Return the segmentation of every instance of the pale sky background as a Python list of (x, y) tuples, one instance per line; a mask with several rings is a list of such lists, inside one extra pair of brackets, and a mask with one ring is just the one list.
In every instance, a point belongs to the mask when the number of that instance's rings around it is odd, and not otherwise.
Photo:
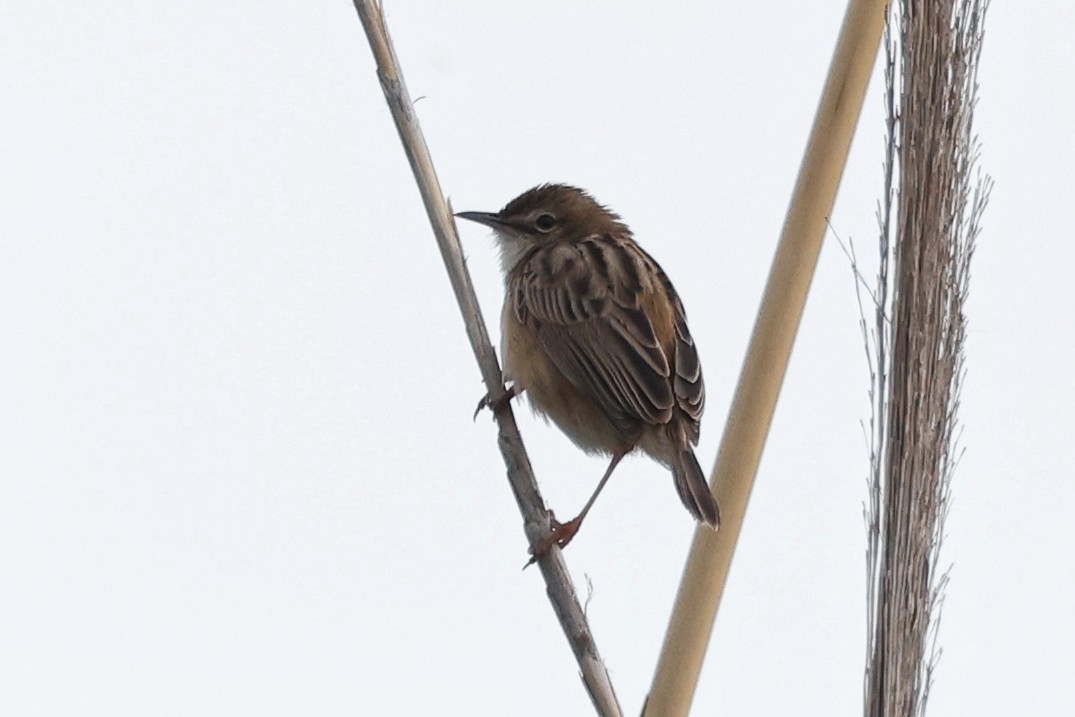
[[(0, 10), (0, 609), (0, 711), (5, 715), (589, 715), (590, 706), (536, 570), (521, 572), (527, 548), (488, 417), (469, 419), (483, 388), (352, 4), (345, 2), (7, 3)], [(494, 210), (539, 181), (575, 182), (621, 213), (673, 278), (686, 304), (707, 375), (708, 401), (699, 458), (710, 466), (845, 4), (835, 0), (806, 3), (473, 2), (388, 2), (389, 25), (445, 190), (457, 209)], [(930, 715), (1070, 715), (1075, 573), (1070, 546), (1075, 536), (1075, 400), (1071, 225), (1075, 4), (1059, 0), (1023, 5), (995, 1), (988, 16), (978, 124), (983, 166), (997, 181), (973, 268), (963, 444), (944, 556), (953, 565)], [(866, 371), (850, 269), (831, 236), (822, 256), (694, 706), (694, 715), (858, 715), (865, 648)], [(566, 556), (579, 586), (594, 585), (588, 613), (627, 715), (641, 709), (693, 529), (664, 470), (639, 457), (623, 464)], [(883, 133), (881, 83), (874, 79), (832, 224), (872, 257)], [(522, 431), (546, 497), (562, 517), (575, 514), (605, 466), (522, 410)], [(475, 283), (495, 336), (501, 293), (494, 246), (485, 228), (461, 227)]]

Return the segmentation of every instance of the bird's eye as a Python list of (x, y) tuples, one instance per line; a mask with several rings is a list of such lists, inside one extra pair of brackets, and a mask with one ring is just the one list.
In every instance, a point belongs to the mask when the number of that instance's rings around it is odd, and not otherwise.
[(534, 224), (535, 228), (542, 232), (549, 232), (556, 226), (557, 222), (556, 218), (552, 214), (546, 213), (541, 214), (535, 219)]

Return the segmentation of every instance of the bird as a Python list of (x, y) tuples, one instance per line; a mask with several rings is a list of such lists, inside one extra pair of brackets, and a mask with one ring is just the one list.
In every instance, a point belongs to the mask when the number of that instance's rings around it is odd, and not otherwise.
[(671, 470), (675, 487), (686, 509), (698, 521), (717, 530), (721, 512), (695, 455), (705, 400), (704, 382), (697, 348), (689, 330), (684, 307), (667, 274), (637, 242), (622, 219), (583, 190), (566, 184), (541, 184), (522, 193), (497, 212), (465, 211), (454, 216), (491, 227), (497, 240), (505, 286), (501, 323), (504, 376), (511, 386), (498, 404), (485, 397), (479, 405), (497, 410), (515, 396), (525, 393), (535, 413), (549, 419), (584, 452), (611, 457), (608, 467), (579, 515), (564, 524), (551, 519), (551, 532), (530, 549), (535, 558), (570, 542), (622, 458), (638, 450)]

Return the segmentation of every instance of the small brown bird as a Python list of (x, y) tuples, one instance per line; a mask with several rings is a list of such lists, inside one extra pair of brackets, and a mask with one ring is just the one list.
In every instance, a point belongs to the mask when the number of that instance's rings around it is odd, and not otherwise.
[(513, 382), (508, 398), (526, 391), (534, 410), (552, 420), (582, 451), (612, 456), (607, 470), (579, 515), (568, 523), (554, 523), (554, 532), (533, 549), (536, 556), (570, 541), (622, 457), (639, 449), (672, 470), (676, 490), (690, 514), (715, 529), (720, 525), (719, 509), (691, 446), (697, 444), (705, 397), (702, 371), (680, 299), (660, 266), (636, 243), (629, 228), (617, 216), (577, 187), (548, 183), (525, 192), (496, 213), (464, 212), (455, 215), (492, 227), (498, 239), (506, 287), (502, 318), (502, 348), (505, 378)]

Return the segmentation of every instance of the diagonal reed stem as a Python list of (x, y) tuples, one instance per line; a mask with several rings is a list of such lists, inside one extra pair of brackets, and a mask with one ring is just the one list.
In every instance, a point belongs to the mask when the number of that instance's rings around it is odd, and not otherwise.
[[(451, 210), (443, 195), (390, 39), (379, 3), (372, 0), (355, 0), (355, 6), (371, 47), (377, 66), (377, 74), (425, 206), (488, 393), (494, 401), (505, 394), (501, 371), (487, 332), (466, 266)], [(537, 561), (547, 587), (547, 594), (578, 663), (584, 684), (598, 714), (604, 717), (620, 717), (622, 713), (606, 668), (600, 656), (560, 551), (555, 547)], [(524, 519), (524, 529), (531, 546), (550, 531), (549, 515), (539, 491), (510, 406), (495, 412), (498, 429), (498, 443), (507, 468), (508, 479)]]
[(818, 258), (828, 216), (832, 209), (882, 35), (886, 0), (851, 0), (846, 12), (776, 252), (722, 439), (711, 481), (724, 517), (720, 531), (696, 530), (644, 713), (645, 717), (684, 717), (690, 708), (767, 435)]

